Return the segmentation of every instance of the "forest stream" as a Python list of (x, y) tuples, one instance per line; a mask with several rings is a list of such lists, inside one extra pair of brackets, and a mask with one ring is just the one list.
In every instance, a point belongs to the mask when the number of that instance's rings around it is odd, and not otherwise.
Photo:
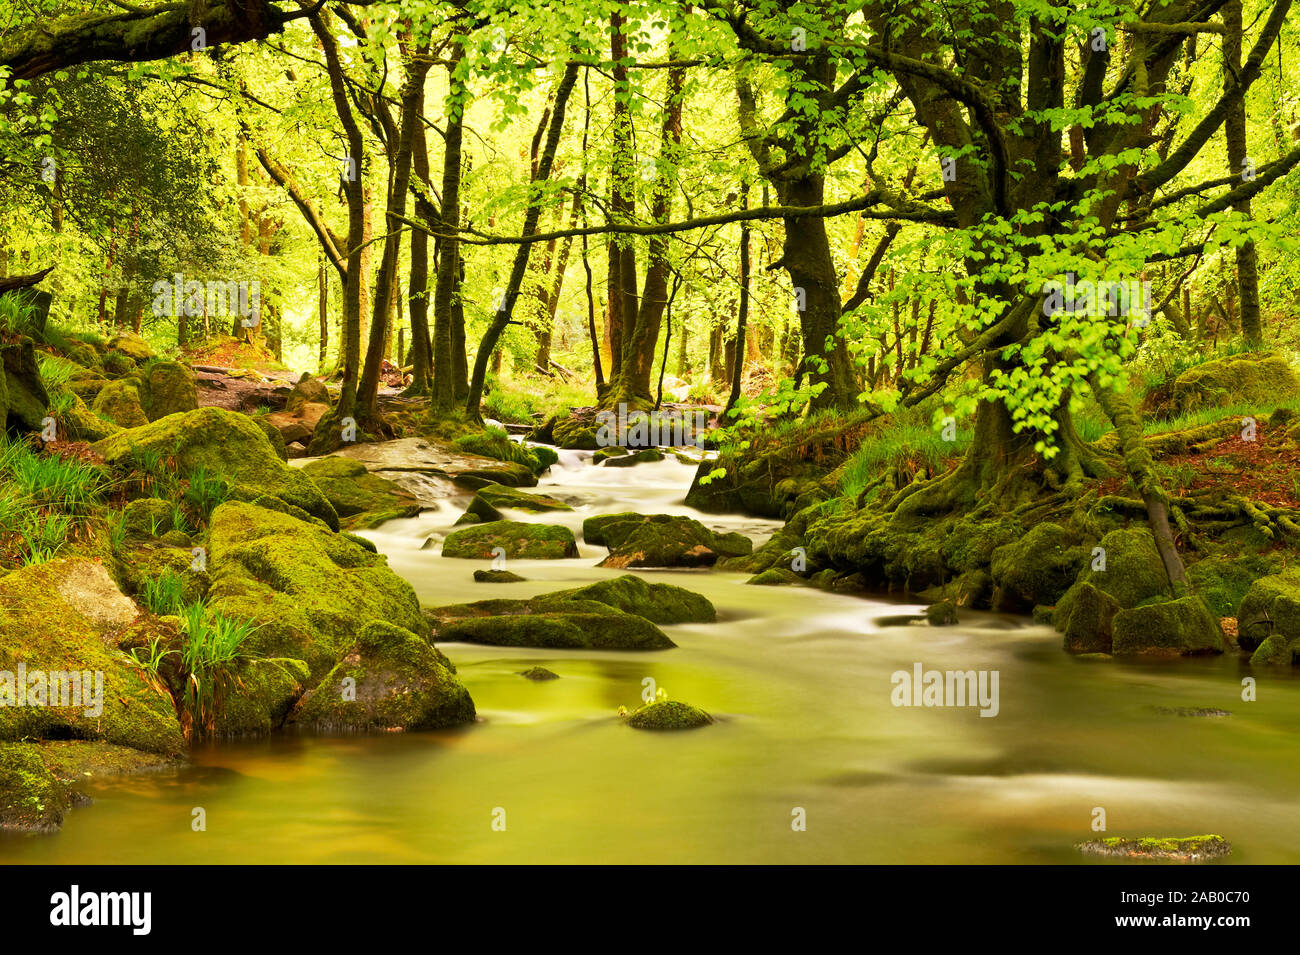
[[(1257, 702), (1241, 702), (1246, 664), (1234, 654), (1138, 662), (1080, 660), (1062, 651), (1059, 633), (1014, 616), (964, 611), (959, 627), (929, 628), (919, 604), (794, 587), (746, 586), (744, 573), (638, 570), (649, 581), (679, 583), (710, 598), (719, 622), (665, 627), (678, 648), (656, 652), (522, 649), (440, 642), (478, 706), (478, 723), (457, 730), (330, 737), (288, 731), (253, 741), (221, 741), (196, 747), (183, 769), (91, 780), (81, 787), (94, 804), (71, 812), (57, 834), (0, 834), (0, 861), (30, 863), (667, 863), (671, 862), (1076, 863), (1091, 861), (1073, 848), (1090, 837), (1095, 807), (1106, 810), (1108, 834), (1220, 832), (1232, 842), (1234, 863), (1300, 863), (1300, 771), (1291, 737), (1300, 721), (1300, 683), (1287, 672), (1260, 678)], [(488, 597), (525, 597), (622, 573), (594, 567), (602, 549), (580, 544), (579, 559), (510, 561), (526, 583), (475, 584), (470, 574), (483, 563), (445, 559), (424, 541), (448, 532), (470, 499), (466, 495), (366, 534), (429, 607)], [(510, 519), (566, 523), (579, 533), (584, 516), (628, 510), (692, 515), (714, 529), (742, 532), (759, 544), (779, 526), (775, 521), (696, 512), (682, 503), (694, 469), (673, 459), (626, 468), (593, 467), (590, 452), (565, 451), (536, 488), (574, 504), (572, 513), (509, 512)], [(1001, 690), (997, 716), (984, 719), (977, 708), (895, 707), (890, 676), (919, 662), (927, 669), (998, 670)], [(687, 733), (636, 733), (616, 716), (619, 706), (639, 706), (645, 677), (677, 698), (707, 709), (718, 722)], [(518, 673), (535, 664), (553, 669), (561, 679), (534, 683)], [(193, 808), (206, 810), (206, 831), (190, 831)], [(1180, 716), (1180, 708), (1230, 711), (1222, 716)]]

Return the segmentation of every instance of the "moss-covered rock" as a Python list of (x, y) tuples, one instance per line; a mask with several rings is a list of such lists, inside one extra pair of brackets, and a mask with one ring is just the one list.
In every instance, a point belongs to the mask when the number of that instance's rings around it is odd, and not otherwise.
[(288, 413), (293, 414), (298, 413), (306, 404), (323, 404), (328, 406), (332, 403), (328, 388), (323, 382), (304, 373), (287, 397), (284, 410)]
[(540, 666), (535, 666), (524, 671), (520, 671), (520, 675), (532, 681), (547, 681), (559, 679), (559, 675), (550, 670)]
[(1148, 654), (1153, 655), (1194, 655), (1225, 652), (1226, 644), (1217, 620), (1199, 596), (1189, 595), (1176, 599), (1116, 611), (1112, 622), (1113, 633), (1112, 652), (1116, 655)]
[(388, 520), (415, 516), (422, 510), (414, 495), (398, 484), (371, 472), (360, 462), (342, 457), (330, 456), (305, 464), (300, 470), (321, 489), (340, 518), (342, 527), (368, 529)]
[(1253, 352), (1213, 360), (1193, 367), (1180, 374), (1171, 385), (1167, 411), (1178, 414), (1210, 407), (1219, 407), (1237, 404), (1271, 405), (1300, 396), (1300, 380), (1285, 358), (1275, 353)]
[(301, 700), (292, 719), (298, 724), (329, 732), (404, 729), (413, 730), (443, 728), (473, 722), (476, 717), (474, 704), (445, 657), (424, 639), (402, 628), (374, 620), (360, 630), (355, 647)]
[(684, 588), (668, 584), (652, 584), (635, 575), (628, 574), (574, 589), (549, 593), (532, 599), (533, 605), (548, 607), (563, 601), (595, 601), (628, 613), (636, 614), (658, 624), (709, 623), (716, 621), (716, 610), (707, 598)]
[(124, 353), (115, 349), (108, 349), (102, 355), (102, 364), (106, 373), (115, 377), (120, 377), (132, 374), (137, 370), (137, 362)]
[(1236, 613), (1238, 632), (1238, 644), (1244, 650), (1258, 651), (1264, 643), (1274, 638), (1268, 653), (1260, 655), (1259, 663), (1272, 662), (1285, 658), (1285, 648), (1300, 637), (1300, 568), (1288, 568), (1279, 573), (1262, 577), (1251, 584)]
[(198, 406), (196, 385), (193, 373), (189, 367), (174, 361), (156, 361), (149, 364), (147, 368), (144, 405), (149, 421), (154, 421), (171, 414), (196, 410)]
[(1250, 660), (1251, 666), (1268, 667), (1291, 667), (1300, 663), (1300, 638), (1290, 638), (1280, 633), (1274, 633), (1261, 642), (1252, 653)]
[(1109, 837), (1079, 844), (1075, 847), (1085, 854), (1127, 858), (1193, 862), (1200, 862), (1223, 857), (1231, 853), (1231, 846), (1222, 836), (1212, 834), (1186, 837), (1145, 837), (1141, 838)]
[[(249, 640), (249, 649), (262, 656), (305, 661), (312, 679), (319, 679), (351, 649), (359, 630), (372, 620), (384, 621), (425, 637), (429, 632), (412, 587), (389, 569), (383, 557), (322, 526), (243, 502), (226, 502), (212, 514), (208, 545), (209, 607), (230, 616), (255, 622), (259, 627)], [(266, 672), (263, 682), (267, 697), (256, 699), (249, 726), (228, 720), (222, 732), (259, 732), (271, 728), (295, 698), (296, 675)]]
[(808, 583), (806, 579), (787, 567), (769, 567), (747, 579), (746, 584), (753, 585), (799, 585)]
[(501, 508), (510, 508), (534, 512), (557, 511), (569, 511), (573, 509), (570, 505), (551, 496), (527, 492), (508, 486), (496, 484), (484, 486), (476, 492), (475, 497), (494, 509)]
[(143, 451), (173, 457), (183, 473), (202, 468), (209, 474), (224, 476), (234, 487), (244, 489), (241, 496), (254, 500), (264, 497), (274, 497), (323, 521), (332, 528), (338, 528), (338, 515), (319, 488), (305, 475), (289, 467), (277, 457), (266, 436), (247, 416), (216, 407), (208, 407), (185, 413), (172, 415), (141, 427), (125, 430), (95, 444), (93, 448), (111, 464), (128, 464)]
[(597, 449), (592, 456), (592, 464), (599, 465), (614, 457), (626, 456), (630, 452), (625, 448), (614, 446)]
[(502, 462), (498, 465), (466, 468), (457, 471), (453, 476), (455, 483), (471, 490), (476, 490), (486, 486), (497, 484), (515, 487), (529, 487), (537, 485), (537, 477), (527, 465), (517, 462)]
[(142, 363), (154, 357), (155, 353), (143, 338), (134, 332), (127, 329), (119, 329), (108, 343), (110, 349), (126, 356), (137, 363)]
[(927, 607), (926, 612), (926, 618), (931, 626), (951, 626), (959, 624), (959, 620), (955, 603), (950, 600), (942, 600)]
[(631, 467), (641, 463), (662, 461), (664, 457), (662, 450), (655, 448), (645, 448), (623, 455), (611, 457), (604, 461), (604, 465), (608, 467)]
[(562, 649), (626, 649), (647, 650), (672, 648), (676, 645), (657, 626), (644, 618), (599, 605), (592, 605), (599, 608), (598, 612), (581, 612), (577, 611), (501, 614), (459, 617), (439, 624), (436, 635), (440, 641), (454, 641), (504, 646)]
[(491, 570), (479, 569), (474, 571), (473, 578), (475, 582), (484, 583), (506, 583), (525, 582), (525, 578), (513, 572), (504, 570)]
[[(1206, 557), (1186, 566), (1187, 578), (1193, 590), (1202, 596), (1212, 611), (1219, 617), (1236, 617), (1240, 606), (1255, 582), (1278, 571), (1281, 565), (1281, 556), (1277, 551), (1255, 554), (1237, 554)], [(1254, 646), (1243, 646), (1244, 650)]]
[(626, 725), (636, 729), (659, 730), (676, 730), (697, 728), (714, 723), (714, 719), (705, 711), (685, 703), (666, 700), (661, 700), (644, 705), (625, 717)]
[(563, 526), (500, 520), (483, 523), (453, 532), (444, 540), (442, 557), (487, 560), (503, 554), (508, 559), (552, 559), (579, 557), (572, 531)]
[(141, 498), (127, 502), (122, 511), (123, 521), (127, 533), (147, 537), (157, 537), (174, 529), (175, 512), (172, 504), (159, 498)]
[(1103, 537), (1099, 544), (1105, 553), (1105, 570), (1093, 570), (1091, 558), (1079, 576), (1078, 580), (1090, 583), (1102, 592), (1110, 595), (1125, 609), (1130, 609), (1153, 598), (1170, 595), (1168, 578), (1151, 533), (1146, 527), (1135, 526), (1112, 531)]
[(52, 832), (62, 825), (64, 813), (69, 804), (69, 796), (66, 788), (47, 767), (36, 744), (29, 742), (0, 742), (0, 829), (33, 832)]
[(287, 445), (283, 433), (269, 419), (269, 415), (255, 415), (250, 417), (251, 421), (256, 424), (269, 441), (276, 456), (282, 461), (287, 461), (289, 457)]
[(149, 419), (143, 407), (141, 392), (138, 379), (132, 378), (125, 378), (110, 382), (99, 391), (92, 406), (92, 411), (111, 420), (122, 428), (137, 428), (149, 423)]
[(1080, 582), (1074, 586), (1057, 607), (1054, 616), (1054, 622), (1064, 635), (1064, 647), (1067, 651), (1078, 654), (1095, 653), (1111, 653), (1113, 642), (1113, 619), (1121, 609), (1120, 605), (1114, 598), (1087, 582)]
[(637, 567), (707, 566), (715, 564), (720, 558), (743, 556), (752, 553), (752, 541), (737, 533), (717, 534), (692, 518), (675, 515), (642, 515), (641, 514), (601, 515), (584, 521), (584, 539), (588, 542), (600, 542), (610, 549), (610, 553), (599, 566), (618, 568)]
[(1000, 546), (992, 553), (991, 572), (995, 588), (994, 609), (1024, 612), (1039, 604), (1054, 605), (1072, 584), (1087, 561), (1088, 551), (1077, 543), (1066, 529), (1055, 523), (1045, 522), (1034, 526), (1020, 540)]
[(70, 407), (59, 413), (62, 434), (68, 439), (93, 443), (104, 439), (120, 431), (121, 426), (100, 416), (87, 407), (80, 395), (72, 394), (73, 401)]
[[(102, 700), (75, 706), (51, 706), (52, 685), (44, 705), (0, 705), (0, 739), (82, 738), (102, 740), (157, 753), (177, 753), (183, 748), (183, 737), (170, 696), (150, 683), (134, 661), (116, 648), (115, 638), (134, 618), (138, 610), (120, 591), (102, 564), (80, 558), (56, 560), (23, 568), (0, 578), (0, 670), (17, 675), (20, 665), (30, 679), (34, 674), (81, 673), (79, 688), (89, 680), (92, 698), (102, 690)], [(16, 677), (8, 692), (19, 693)]]
[(48, 411), (49, 395), (40, 374), (33, 341), (29, 338), (23, 337), (19, 341), (0, 345), (0, 366), (3, 370), (6, 424), (10, 429), (41, 430)]

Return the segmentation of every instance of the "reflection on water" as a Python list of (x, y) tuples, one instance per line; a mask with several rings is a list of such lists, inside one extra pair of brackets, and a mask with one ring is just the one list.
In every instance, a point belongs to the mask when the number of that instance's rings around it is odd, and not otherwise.
[[(1293, 742), (1300, 719), (1300, 684), (1288, 674), (1259, 674), (1258, 703), (1239, 700), (1244, 665), (1234, 658), (1124, 664), (1077, 661), (1060, 652), (1060, 635), (1012, 618), (971, 614), (957, 628), (933, 629), (907, 621), (920, 607), (801, 589), (748, 587), (739, 575), (693, 570), (645, 572), (646, 579), (689, 586), (716, 602), (719, 624), (666, 627), (679, 648), (662, 652), (570, 652), (443, 644), (477, 703), (480, 723), (454, 732), (321, 738), (296, 734), (202, 748), (184, 770), (89, 783), (95, 805), (69, 813), (62, 833), (0, 838), (0, 860), (29, 862), (1084, 862), (1070, 846), (1089, 837), (1093, 807), (1105, 808), (1111, 835), (1222, 833), (1234, 844), (1234, 863), (1300, 862), (1300, 767)], [(583, 546), (580, 560), (510, 562), (528, 583), (476, 586), (473, 561), (446, 560), (419, 547), (430, 534), (447, 532), (465, 501), (370, 534), (427, 604), (490, 596), (525, 596), (616, 574), (594, 567), (604, 549)], [(692, 469), (673, 461), (621, 469), (592, 468), (568, 452), (539, 489), (576, 501), (576, 513), (517, 517), (580, 526), (583, 517), (618, 509), (692, 514), (681, 502)], [(988, 720), (971, 708), (893, 707), (890, 675), (920, 662), (928, 670), (999, 670), (1000, 713)], [(690, 733), (655, 734), (626, 729), (615, 716), (619, 705), (636, 706), (647, 675), (671, 695), (712, 711), (719, 723)], [(696, 514), (709, 525), (762, 538), (775, 522)], [(1225, 718), (1193, 718), (1162, 712), (1161, 707), (1214, 707), (1232, 712)], [(534, 684), (517, 673), (538, 663), (562, 678)], [(206, 809), (207, 831), (191, 832), (191, 810)], [(790, 828), (794, 808), (806, 810), (807, 831)], [(497, 808), (505, 809), (506, 831), (491, 828)]]

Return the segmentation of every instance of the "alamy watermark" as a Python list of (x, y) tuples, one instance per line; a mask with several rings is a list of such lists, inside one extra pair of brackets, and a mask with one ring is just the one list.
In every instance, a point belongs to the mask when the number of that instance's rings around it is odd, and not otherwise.
[(891, 676), (891, 702), (896, 707), (922, 706), (927, 707), (980, 707), (980, 717), (996, 717), (1000, 709), (999, 686), (999, 671), (979, 670), (954, 671), (924, 670), (923, 665), (917, 661), (911, 671), (897, 670)]
[(1044, 315), (1051, 316), (1061, 312), (1087, 316), (1131, 317), (1137, 326), (1144, 326), (1150, 322), (1152, 297), (1150, 281), (1076, 281), (1071, 274), (1062, 280), (1050, 280), (1044, 283), (1042, 291), (1044, 297), (1042, 311)]
[(692, 444), (700, 448), (704, 448), (704, 437), (708, 421), (707, 412), (699, 409), (690, 412), (673, 410), (659, 412), (629, 411), (626, 403), (619, 403), (617, 411), (601, 411), (595, 416), (599, 426), (596, 436), (597, 444), (602, 447), (646, 448)]
[(0, 706), (35, 706), (57, 708), (83, 708), (84, 716), (97, 719), (103, 713), (103, 671), (27, 670), (26, 663), (19, 663), (16, 671), (0, 670)]
[(183, 274), (175, 273), (170, 280), (161, 279), (152, 284), (154, 316), (161, 317), (183, 314), (190, 317), (205, 316), (241, 317), (243, 327), (252, 328), (260, 324), (260, 281), (210, 281), (186, 280)]

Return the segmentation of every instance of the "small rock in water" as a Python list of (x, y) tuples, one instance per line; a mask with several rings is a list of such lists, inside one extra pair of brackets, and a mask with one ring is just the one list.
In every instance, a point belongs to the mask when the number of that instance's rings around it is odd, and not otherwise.
[(519, 674), (530, 680), (539, 681), (545, 681), (558, 679), (559, 675), (543, 667), (535, 666), (525, 671), (519, 671)]
[(959, 623), (956, 607), (951, 600), (943, 600), (928, 607), (926, 611), (926, 617), (931, 626), (951, 626)]
[(1188, 862), (1200, 862), (1223, 857), (1230, 853), (1232, 846), (1220, 835), (1201, 835), (1188, 837), (1144, 838), (1130, 839), (1120, 837), (1108, 838), (1077, 844), (1076, 848), (1086, 854), (1137, 859), (1155, 859)]
[(1163, 714), (1187, 717), (1224, 717), (1232, 715), (1230, 711), (1217, 708), (1205, 707), (1161, 706), (1157, 706), (1155, 710)]
[(662, 730), (677, 730), (701, 727), (713, 723), (714, 719), (706, 712), (696, 707), (676, 701), (660, 700), (642, 706), (626, 717), (626, 725), (639, 729)]
[(474, 571), (473, 577), (476, 582), (487, 583), (500, 583), (523, 582), (525, 578), (513, 572), (504, 570), (490, 570), (480, 569)]

